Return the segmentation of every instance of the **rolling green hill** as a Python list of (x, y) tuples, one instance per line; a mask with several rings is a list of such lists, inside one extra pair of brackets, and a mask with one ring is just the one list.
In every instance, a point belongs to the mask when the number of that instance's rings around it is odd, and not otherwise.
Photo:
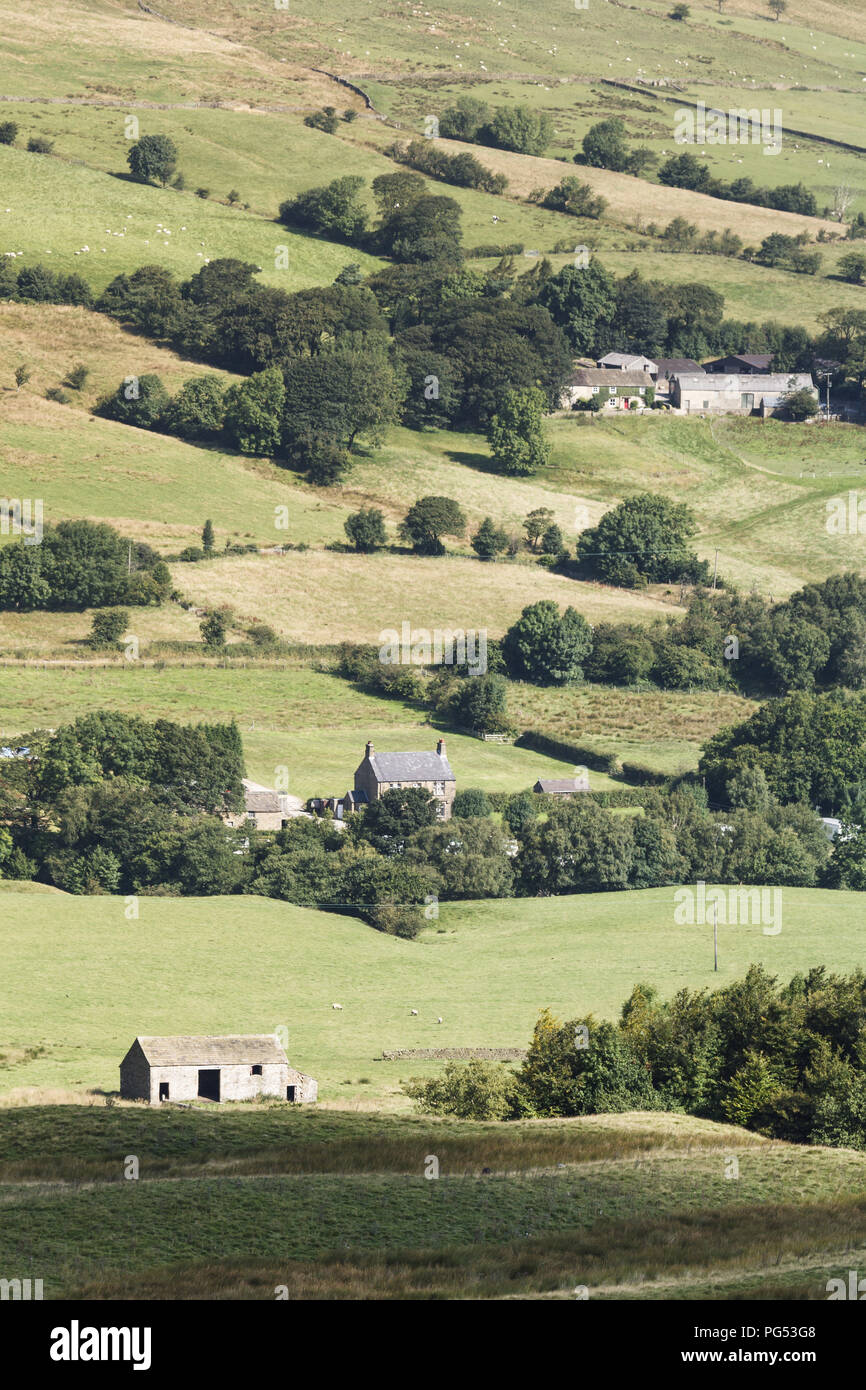
[(257, 898), (138, 899), (138, 918), (129, 918), (125, 899), (5, 894), (0, 899), (0, 939), (6, 964), (2, 983), (0, 1094), (49, 1100), (117, 1090), (117, 1064), (136, 1034), (266, 1032), (287, 1027), (290, 1059), (320, 1080), (322, 1099), (397, 1104), (399, 1078), (437, 1070), (437, 1062), (377, 1061), (383, 1049), (525, 1045), (542, 1007), (568, 1019), (592, 1010), (599, 1017), (615, 1017), (635, 982), (648, 982), (667, 996), (682, 986), (707, 987), (736, 980), (756, 961), (784, 979), (819, 962), (842, 972), (862, 965), (859, 894), (787, 888), (782, 892), (782, 931), (773, 937), (752, 926), (719, 926), (720, 973), (713, 974), (712, 928), (675, 925), (673, 889), (440, 905), (438, 919), (413, 943), (384, 935), (353, 919)]

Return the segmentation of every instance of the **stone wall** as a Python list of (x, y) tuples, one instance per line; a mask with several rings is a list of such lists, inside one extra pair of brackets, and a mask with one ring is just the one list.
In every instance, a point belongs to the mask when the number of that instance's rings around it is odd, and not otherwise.
[(399, 1049), (381, 1052), (382, 1060), (478, 1060), (501, 1061), (520, 1061), (526, 1057), (526, 1049), (517, 1048), (473, 1047), (429, 1048), (427, 1049)]

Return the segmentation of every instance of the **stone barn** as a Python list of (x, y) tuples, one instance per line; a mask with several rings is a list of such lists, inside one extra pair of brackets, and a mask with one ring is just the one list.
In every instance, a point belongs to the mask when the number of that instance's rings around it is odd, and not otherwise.
[(317, 1100), (317, 1081), (290, 1066), (285, 1052), (273, 1035), (233, 1035), (229, 1036), (138, 1036), (120, 1064), (120, 1094), (123, 1099), (144, 1100), (154, 1104), (164, 1101), (190, 1102), (200, 1100), (215, 1102), (249, 1100), (261, 1095), (296, 1102), (309, 1102)]

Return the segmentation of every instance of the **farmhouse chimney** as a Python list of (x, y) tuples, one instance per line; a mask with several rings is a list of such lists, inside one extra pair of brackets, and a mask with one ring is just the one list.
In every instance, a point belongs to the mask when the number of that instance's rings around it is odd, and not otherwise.
[(436, 751), (441, 758), (446, 758), (446, 745), (444, 739), (438, 739)]
[(374, 749), (373, 743), (369, 740), (366, 744), (365, 755), (368, 759), (373, 755)]

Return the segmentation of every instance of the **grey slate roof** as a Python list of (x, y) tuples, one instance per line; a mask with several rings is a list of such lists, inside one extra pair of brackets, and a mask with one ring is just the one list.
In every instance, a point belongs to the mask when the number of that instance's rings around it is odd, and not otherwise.
[(704, 368), (693, 359), (683, 358), (660, 358), (657, 362), (658, 374), (660, 378), (669, 376), (674, 373), (681, 374), (704, 374)]
[(378, 782), (409, 781), (455, 781), (455, 777), (447, 759), (434, 752), (404, 752), (382, 753), (374, 752), (369, 759)]
[(572, 386), (607, 386), (630, 387), (646, 387), (652, 384), (649, 373), (639, 370), (624, 370), (601, 368), (577, 369), (568, 380)]
[(729, 354), (718, 359), (713, 360), (706, 364), (707, 370), (711, 370), (721, 363), (732, 361), (740, 362), (760, 371), (767, 371), (772, 363), (775, 353), (762, 353), (760, 354)]
[(191, 1066), (212, 1066), (234, 1064), (257, 1064), (270, 1063), (287, 1064), (287, 1055), (272, 1035), (235, 1035), (219, 1036), (197, 1035), (180, 1035), (163, 1037), (141, 1036), (136, 1038), (150, 1066), (186, 1065)]
[(678, 381), (681, 390), (701, 390), (707, 392), (749, 392), (758, 395), (786, 395), (788, 391), (805, 388), (814, 390), (811, 373), (745, 374), (715, 374), (703, 373), (699, 375), (680, 375)]
[(655, 364), (643, 354), (631, 353), (612, 352), (597, 360), (601, 366), (617, 369), (628, 369), (630, 364), (634, 364), (634, 369), (644, 371), (643, 363)]
[(282, 807), (279, 794), (275, 791), (252, 782), (247, 779), (243, 779), (245, 809), (248, 814), (263, 813), (281, 813)]

